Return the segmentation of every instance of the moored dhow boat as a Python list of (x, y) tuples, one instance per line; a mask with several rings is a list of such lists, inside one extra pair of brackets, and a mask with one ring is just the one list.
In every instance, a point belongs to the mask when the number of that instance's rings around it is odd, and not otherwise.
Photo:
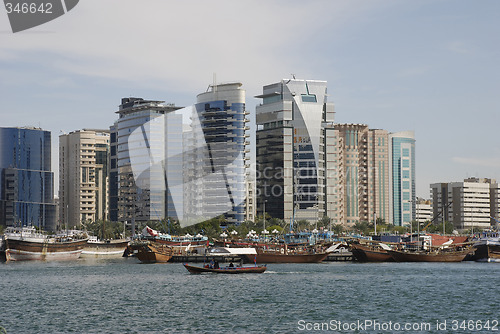
[(463, 261), (468, 254), (474, 252), (474, 247), (468, 246), (456, 246), (450, 249), (442, 247), (431, 247), (425, 250), (392, 250), (388, 251), (396, 262), (459, 262)]
[(30, 260), (53, 261), (75, 260), (79, 258), (83, 249), (87, 242), (87, 238), (85, 234), (70, 235), (50, 236), (41, 233), (37, 233), (34, 227), (24, 227), (22, 228), (9, 228), (5, 235), (5, 251), (6, 261), (23, 261)]
[(192, 274), (209, 273), (235, 274), (252, 273), (261, 273), (265, 272), (267, 268), (266, 265), (254, 266), (232, 266), (234, 267), (229, 266), (216, 268), (216, 267), (211, 268), (208, 264), (203, 267), (193, 266), (187, 264), (183, 264), (186, 269)]
[(383, 243), (367, 243), (363, 244), (359, 242), (354, 242), (349, 244), (352, 253), (355, 259), (360, 262), (381, 262), (394, 261), (393, 257), (388, 251), (393, 249)]
[(264, 263), (318, 263), (323, 261), (328, 256), (329, 252), (318, 251), (313, 247), (293, 248), (289, 249), (287, 245), (270, 245), (267, 247), (262, 247), (256, 248), (257, 254), (253, 256), (251, 255), (245, 255), (247, 262)]
[(192, 236), (188, 234), (183, 236), (173, 236), (169, 234), (162, 233), (153, 229), (148, 226), (146, 226), (139, 235), (139, 239), (153, 241), (171, 246), (184, 246), (191, 245), (191, 247), (200, 246), (208, 246), (209, 242), (207, 236), (200, 235)]
[[(318, 263), (323, 261), (327, 257), (329, 253), (317, 253), (313, 254), (305, 253), (295, 253), (283, 254), (274, 252), (258, 251), (255, 260), (256, 263)], [(251, 261), (251, 259), (247, 257), (248, 261)]]
[(141, 244), (136, 246), (137, 251), (136, 256), (141, 262), (146, 263), (164, 263), (169, 262), (173, 255), (173, 251), (171, 247), (166, 245), (153, 242), (144, 242)]
[(498, 232), (492, 233), (487, 234), (474, 243), (474, 245), (476, 248), (473, 259), (479, 262), (493, 262), (500, 263), (500, 238)]
[(90, 236), (87, 242), (82, 251), (81, 256), (83, 258), (111, 258), (122, 257), (128, 245), (129, 241), (125, 239), (107, 240), (100, 240), (94, 236)]

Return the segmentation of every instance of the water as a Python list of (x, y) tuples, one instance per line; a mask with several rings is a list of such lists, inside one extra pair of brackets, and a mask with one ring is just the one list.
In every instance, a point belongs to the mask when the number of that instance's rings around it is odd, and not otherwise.
[[(484, 263), (392, 263), (370, 264), (346, 263), (296, 264), (270, 264), (266, 273), (242, 275), (191, 275), (179, 264), (140, 264), (135, 258), (103, 261), (81, 260), (68, 263), (18, 263), (0, 264), (0, 325), (9, 333), (299, 333), (324, 331), (334, 333), (396, 333), (395, 324), (412, 326), (406, 333), (424, 332), (439, 333), (480, 333), (489, 332), (481, 327), (489, 320), (491, 333), (500, 332), (500, 325), (492, 332), (494, 321), (500, 321), (499, 291), (500, 265)], [(367, 320), (380, 327), (357, 327), (357, 321), (364, 325)], [(473, 327), (462, 327), (462, 320), (474, 320)], [(418, 331), (420, 324), (431, 326)], [(437, 330), (437, 323), (441, 324), (441, 330)]]

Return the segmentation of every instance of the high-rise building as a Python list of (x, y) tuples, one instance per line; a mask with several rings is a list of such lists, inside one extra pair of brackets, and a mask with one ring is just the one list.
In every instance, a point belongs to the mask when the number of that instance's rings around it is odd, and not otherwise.
[(490, 211), (491, 225), (500, 228), (500, 183), (496, 182), (491, 182), (490, 185)]
[(182, 191), (171, 192), (172, 187), (182, 185), (183, 181), (183, 136), (182, 115), (173, 113), (180, 108), (172, 104), (164, 104), (164, 101), (145, 100), (141, 98), (123, 98), (118, 111), (119, 118), (110, 129), (110, 183), (109, 187), (110, 197), (110, 219), (121, 221), (138, 221), (159, 220), (170, 217), (175, 218), (183, 209)]
[(334, 117), (334, 107), (332, 103), (327, 102), (327, 81), (292, 79), (284, 79), (277, 83), (271, 84), (263, 87), (263, 94), (256, 97), (264, 99), (256, 109), (256, 122), (258, 127), (256, 134), (256, 158), (257, 166), (256, 175), (258, 212), (262, 214), (265, 206), (267, 214), (287, 221), (293, 218), (297, 220), (305, 219), (312, 223), (325, 216), (332, 217), (334, 213), (333, 194), (336, 184), (335, 178), (328, 175), (334, 175), (336, 166), (334, 157), (335, 137), (333, 125)]
[(64, 226), (71, 227), (79, 226), (82, 222), (108, 219), (108, 178), (109, 130), (83, 129), (59, 136), (59, 215), (61, 222)]
[(372, 222), (379, 218), (390, 223), (389, 207), (390, 195), (389, 191), (388, 134), (387, 130), (369, 129), (367, 124), (335, 124), (335, 130), (336, 143), (335, 154), (338, 174), (337, 185), (333, 202), (336, 207), (332, 222), (336, 224), (352, 225), (357, 222), (364, 221)]
[(455, 228), (462, 230), (466, 229), (489, 228), (496, 223), (490, 217), (498, 217), (499, 212), (495, 210), (495, 201), (498, 206), (498, 200), (495, 200), (495, 193), (499, 187), (495, 180), (478, 178), (469, 178), (461, 182), (441, 183), (431, 184), (431, 192), (433, 203), (433, 210), (434, 216), (439, 216), (438, 221), (447, 221), (452, 222)]
[(415, 220), (416, 192), (415, 155), (415, 137), (413, 131), (406, 131), (389, 134), (389, 153), (390, 175), (390, 188), (391, 196), (390, 207), (391, 221), (395, 225), (402, 226)]
[(432, 221), (433, 218), (432, 201), (419, 198), (417, 198), (416, 207), (416, 218), (415, 220), (419, 223), (424, 223)]
[(0, 224), (6, 226), (20, 226), (31, 225), (51, 231), (56, 231), (54, 195), (54, 176), (51, 170), (51, 133), (38, 128), (11, 128), (1, 127), (0, 132)]
[(255, 185), (255, 181), (247, 172), (246, 189), (246, 200), (245, 219), (246, 221), (250, 221), (255, 222), (256, 216), (256, 202)]
[[(196, 198), (195, 202), (202, 206), (198, 208), (204, 216), (215, 217), (224, 212), (227, 222), (233, 224), (239, 224), (245, 221), (246, 176), (247, 172), (245, 160), (250, 158), (246, 131), (248, 130), (245, 106), (245, 93), (241, 83), (212, 84), (207, 91), (198, 95), (195, 107), (196, 116), (199, 120), (201, 131), (194, 131), (192, 141), (197, 142), (204, 141), (203, 150), (189, 150), (193, 152), (198, 152), (196, 157), (189, 155), (194, 160), (191, 165), (199, 175), (190, 181), (200, 180), (199, 176), (220, 173), (222, 177), (221, 182), (202, 182), (197, 189), (191, 190), (190, 193)], [(191, 186), (197, 186), (195, 181)], [(229, 201), (224, 200), (229, 195)]]

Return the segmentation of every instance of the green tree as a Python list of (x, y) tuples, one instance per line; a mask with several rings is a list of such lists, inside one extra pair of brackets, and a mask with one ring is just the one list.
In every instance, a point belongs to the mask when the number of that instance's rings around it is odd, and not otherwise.
[(344, 231), (344, 226), (341, 224), (334, 224), (332, 228), (335, 234), (337, 235), (341, 235)]
[(91, 221), (83, 222), (82, 223), (83, 228), (92, 235), (97, 236), (100, 240), (111, 239), (117, 239), (122, 237), (123, 233), (123, 224), (119, 222), (114, 222), (99, 220), (92, 222)]
[(308, 221), (304, 219), (303, 219), (295, 222), (295, 225), (294, 230), (298, 231), (302, 231), (306, 229), (310, 229), (310, 225)]
[(198, 224), (190, 226), (183, 228), (179, 231), (182, 235), (188, 233), (192, 235), (196, 235), (196, 234), (200, 233), (210, 238), (218, 238), (222, 230), (221, 225), (225, 225), (228, 223), (223, 215), (207, 220)]
[(367, 235), (368, 234), (374, 229), (370, 228), (374, 225), (364, 221), (360, 222), (356, 222), (353, 227), (356, 232)]
[(270, 232), (272, 232), (273, 230), (277, 230), (280, 234), (283, 233), (284, 229), (282, 226), (276, 225), (270, 225), (272, 226), (268, 226), (270, 227), (266, 229)]
[(322, 227), (325, 228), (329, 228), (330, 224), (330, 218), (327, 216), (323, 216), (322, 218), (318, 220), (317, 224), (318, 228)]
[[(442, 233), (443, 231), (443, 224), (442, 222), (438, 222), (440, 223), (431, 224), (427, 229), (428, 232), (433, 233)], [(446, 234), (450, 234), (453, 232), (454, 228), (454, 227), (453, 223), (449, 222), (445, 222), (445, 232)]]

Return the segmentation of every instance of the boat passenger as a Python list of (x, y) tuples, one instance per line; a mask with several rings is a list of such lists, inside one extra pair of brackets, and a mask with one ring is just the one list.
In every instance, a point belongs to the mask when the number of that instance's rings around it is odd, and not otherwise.
[(217, 261), (215, 261), (214, 265), (214, 269), (219, 269), (219, 262)]
[(231, 262), (229, 265), (229, 267), (233, 268), (234, 266), (235, 265)]

